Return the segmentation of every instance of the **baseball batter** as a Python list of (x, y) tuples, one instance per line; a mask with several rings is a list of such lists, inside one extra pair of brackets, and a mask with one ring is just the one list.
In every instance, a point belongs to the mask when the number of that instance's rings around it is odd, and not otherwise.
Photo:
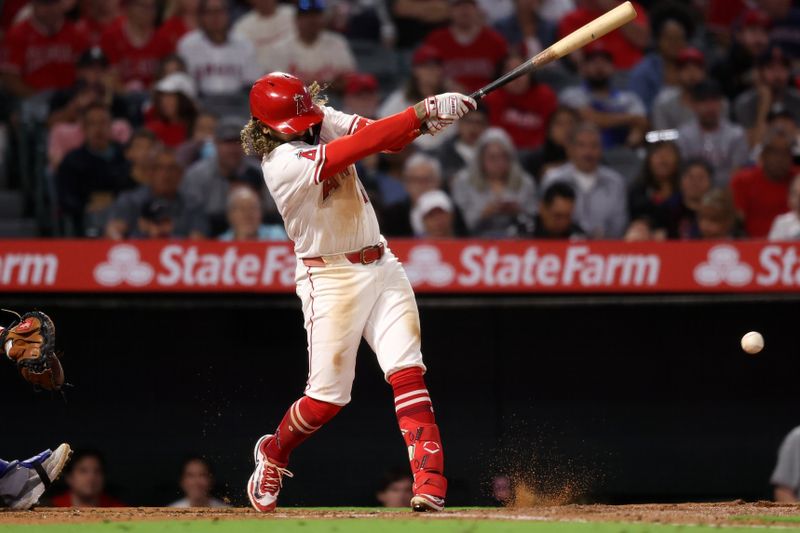
[(255, 469), (248, 483), (248, 495), (254, 508), (263, 512), (274, 510), (284, 477), (293, 477), (287, 468), (291, 452), (338, 413), (349, 402), (359, 344), (363, 335), (375, 353), (387, 381), (393, 388), (397, 418), (408, 449), (414, 482), (411, 506), (415, 511), (439, 511), (444, 508), (447, 485), (443, 472), (443, 454), (440, 436), (423, 376), (425, 369), (421, 356), (419, 319), (414, 295), (402, 267), (381, 235), (374, 210), (353, 166), (360, 159), (376, 152), (400, 150), (416, 138), (424, 124), (430, 134), (437, 134), (477, 105), (472, 98), (455, 92), (432, 96), (400, 113), (377, 121), (342, 113), (326, 106), (316, 84), (307, 87), (295, 76), (277, 72), (261, 77), (250, 91), (251, 120), (242, 131), (244, 150), (261, 156), (264, 179), (280, 211), (297, 256), (296, 289), (302, 303), (308, 347), (308, 376), (305, 394), (290, 407), (274, 433), (260, 437), (254, 449)]
[[(63, 383), (63, 371), (52, 349), (54, 341), (54, 328), (50, 319), (42, 312), (32, 312), (21, 316), (17, 315), (20, 319), (6, 328), (0, 327), (0, 353), (16, 364), (25, 379), (40, 388), (58, 390)], [(9, 507), (13, 509), (28, 509), (37, 503), (44, 492), (61, 473), (71, 454), (70, 445), (63, 443), (53, 451), (48, 449), (29, 459), (22, 461), (7, 461), (0, 459), (0, 507)]]

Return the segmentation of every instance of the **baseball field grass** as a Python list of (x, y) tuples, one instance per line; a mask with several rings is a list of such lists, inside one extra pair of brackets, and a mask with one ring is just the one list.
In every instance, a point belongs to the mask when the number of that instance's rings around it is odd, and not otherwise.
[(800, 505), (765, 502), (748, 503), (737, 501), (722, 503), (691, 504), (605, 505), (568, 505), (519, 508), (456, 508), (432, 515), (417, 515), (404, 510), (391, 510), (368, 508), (288, 508), (269, 515), (262, 515), (243, 508), (207, 509), (134, 508), (102, 509), (63, 509), (41, 508), (25, 512), (0, 512), (0, 533), (305, 533), (647, 533), (758, 533), (762, 531), (800, 532)]

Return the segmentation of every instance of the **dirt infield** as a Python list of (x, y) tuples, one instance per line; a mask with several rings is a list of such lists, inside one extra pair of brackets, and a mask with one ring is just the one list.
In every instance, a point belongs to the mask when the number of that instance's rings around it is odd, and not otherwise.
[(749, 503), (736, 501), (710, 504), (656, 504), (613, 506), (607, 505), (572, 505), (519, 508), (469, 508), (448, 510), (442, 513), (419, 515), (403, 511), (390, 511), (378, 509), (282, 509), (271, 515), (262, 515), (246, 508), (204, 509), (143, 508), (92, 509), (68, 509), (40, 508), (25, 512), (0, 511), (0, 524), (38, 524), (147, 521), (242, 520), (263, 518), (276, 519), (335, 519), (339, 518), (428, 519), (565, 521), (721, 525), (764, 525), (766, 518), (800, 522), (800, 504), (777, 504), (770, 502)]

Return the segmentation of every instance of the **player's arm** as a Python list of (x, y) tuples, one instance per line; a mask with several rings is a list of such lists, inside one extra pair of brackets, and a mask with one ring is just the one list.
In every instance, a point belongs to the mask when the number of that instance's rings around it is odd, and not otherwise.
[(367, 124), (350, 135), (341, 137), (325, 145), (321, 145), (318, 162), (320, 170), (316, 181), (324, 180), (337, 174), (364, 157), (381, 151), (394, 150), (407, 144), (416, 138), (423, 123), (427, 125), (429, 130), (434, 133), (439, 132), (471, 110), (476, 108), (476, 103), (472, 98), (456, 93), (447, 93), (430, 97), (400, 113)]

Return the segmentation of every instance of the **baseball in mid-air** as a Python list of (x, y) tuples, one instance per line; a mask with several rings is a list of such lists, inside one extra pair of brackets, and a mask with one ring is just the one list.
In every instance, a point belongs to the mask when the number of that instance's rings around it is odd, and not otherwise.
[(764, 348), (764, 339), (762, 335), (754, 330), (744, 335), (741, 340), (742, 349), (747, 353), (753, 355), (758, 353)]

